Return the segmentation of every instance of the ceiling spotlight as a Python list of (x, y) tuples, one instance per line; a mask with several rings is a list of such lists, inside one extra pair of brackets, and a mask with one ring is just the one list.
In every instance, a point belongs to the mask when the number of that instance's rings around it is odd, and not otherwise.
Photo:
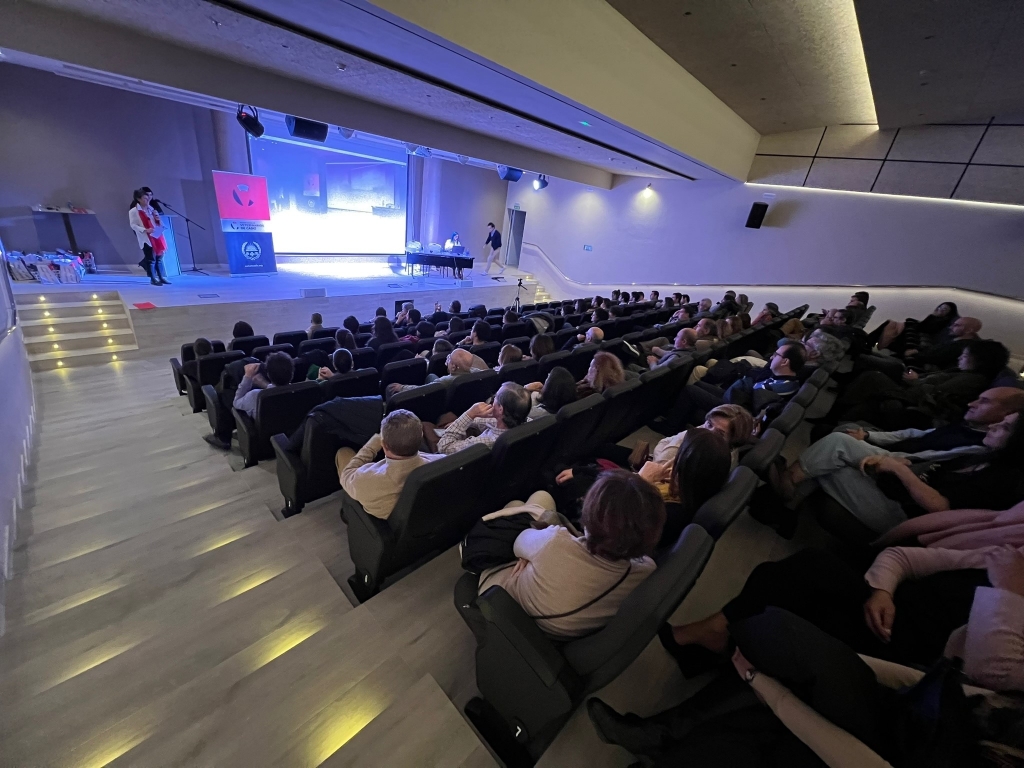
[(261, 137), (264, 133), (264, 128), (262, 124), (259, 120), (259, 114), (257, 109), (251, 106), (239, 104), (236, 113), (236, 119), (246, 133), (256, 138)]
[(354, 129), (347, 128), (339, 126), (338, 130), (341, 135), (346, 139), (352, 139), (356, 133)]
[(648, 184), (646, 188), (643, 190), (642, 195), (645, 198), (650, 198), (653, 194), (652, 184)]
[(549, 183), (545, 175), (541, 174), (532, 182), (533, 188), (538, 191), (543, 189), (547, 187)]
[(465, 155), (457, 155), (457, 159), (459, 163), (463, 165), (467, 165), (469, 161), (469, 157)]

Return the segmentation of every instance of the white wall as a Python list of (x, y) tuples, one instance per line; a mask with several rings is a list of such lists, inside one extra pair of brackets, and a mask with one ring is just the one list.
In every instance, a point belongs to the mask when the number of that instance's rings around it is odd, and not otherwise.
[(441, 162), (441, 187), (438, 232), (441, 244), (454, 231), (459, 232), (461, 241), (471, 254), (479, 260), (485, 253), (484, 242), (487, 235), (487, 222), (493, 222), (500, 228), (505, 217), (505, 206), (508, 184), (499, 177), (495, 170), (449, 162)]
[[(722, 182), (653, 181), (653, 194), (647, 199), (642, 194), (648, 180), (628, 178), (611, 190), (598, 190), (554, 178), (546, 189), (536, 193), (525, 180), (509, 186), (508, 207), (518, 203), (527, 213), (524, 241), (538, 245), (569, 278), (578, 282), (666, 284), (875, 285), (922, 285), (960, 287), (1024, 299), (1024, 207)], [(743, 227), (751, 205), (767, 192), (775, 193), (763, 228), (756, 230)]]

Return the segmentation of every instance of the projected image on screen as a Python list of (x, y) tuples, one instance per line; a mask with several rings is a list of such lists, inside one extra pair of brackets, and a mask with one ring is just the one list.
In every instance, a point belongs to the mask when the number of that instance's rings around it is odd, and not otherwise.
[(348, 255), (403, 254), (406, 240), (406, 197), (407, 163), (405, 150), (355, 139), (346, 140), (332, 133), (325, 145), (309, 144), (287, 135), (284, 126), (268, 125), (266, 134), (260, 139), (250, 139), (253, 173), (267, 177), (275, 248), (279, 254)]

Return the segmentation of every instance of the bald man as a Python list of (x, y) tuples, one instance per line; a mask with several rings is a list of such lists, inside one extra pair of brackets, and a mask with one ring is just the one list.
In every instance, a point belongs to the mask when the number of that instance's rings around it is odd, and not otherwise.
[[(488, 369), (486, 362), (478, 356), (473, 354), (467, 349), (457, 348), (450, 353), (446, 360), (448, 375), (439, 377), (435, 374), (428, 374), (424, 383), (428, 384), (438, 381), (450, 382), (463, 375)], [(393, 383), (388, 385), (387, 390), (388, 398), (398, 392), (416, 388), (419, 385), (406, 385)]]
[(951, 340), (937, 344), (925, 350), (908, 349), (904, 354), (904, 359), (907, 364), (916, 367), (933, 366), (939, 369), (954, 367), (968, 341), (979, 338), (979, 333), (982, 328), (982, 323), (979, 319), (971, 317), (959, 317), (950, 325), (949, 330)]
[(570, 351), (580, 344), (589, 343), (599, 344), (604, 340), (604, 330), (595, 326), (593, 326), (587, 329), (585, 333), (570, 337), (563, 346), (561, 350)]
[(988, 389), (971, 403), (962, 423), (928, 430), (902, 430), (894, 432), (868, 431), (858, 425), (846, 425), (810, 446), (779, 478), (775, 489), (786, 499), (792, 502), (798, 495), (798, 486), (810, 479), (816, 480), (821, 487), (876, 533), (882, 533), (903, 520), (905, 516), (899, 504), (886, 496), (875, 484), (875, 478), (860, 471), (862, 461), (869, 456), (890, 456), (919, 464), (944, 461), (987, 451), (983, 441), (988, 430), (1008, 416), (1024, 409), (1024, 390), (1008, 387)]

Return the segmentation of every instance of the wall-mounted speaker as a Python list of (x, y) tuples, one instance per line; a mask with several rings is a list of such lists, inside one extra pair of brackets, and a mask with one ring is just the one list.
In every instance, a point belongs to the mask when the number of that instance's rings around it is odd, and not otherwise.
[(501, 179), (505, 181), (518, 182), (523, 175), (523, 171), (524, 170), (502, 165), (497, 165), (497, 171)]
[(324, 143), (328, 135), (329, 127), (327, 124), (290, 115), (286, 115), (285, 120), (286, 126), (290, 135), (294, 137)]
[(745, 225), (748, 228), (760, 228), (769, 207), (767, 203), (759, 202), (755, 202), (752, 206)]

